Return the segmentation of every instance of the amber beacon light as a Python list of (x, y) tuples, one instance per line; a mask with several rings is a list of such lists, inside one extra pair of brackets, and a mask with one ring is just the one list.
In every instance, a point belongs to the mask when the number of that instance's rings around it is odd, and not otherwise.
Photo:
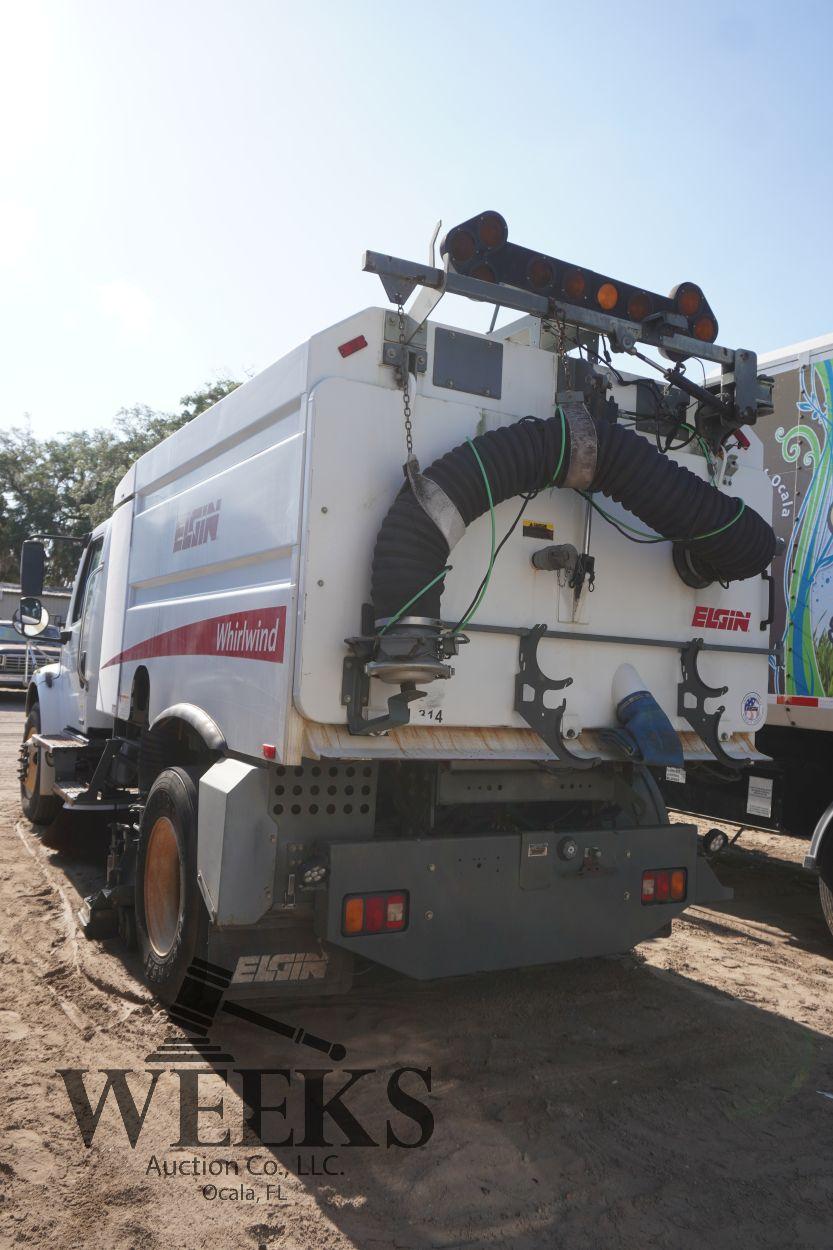
[(507, 222), (499, 213), (489, 210), (453, 227), (442, 242), (441, 251), (454, 271), (465, 276), (524, 289), (555, 300), (640, 323), (647, 322), (660, 328), (665, 324), (679, 333), (686, 333), (702, 342), (715, 342), (719, 325), (700, 287), (692, 282), (679, 283), (666, 297), (509, 242)]

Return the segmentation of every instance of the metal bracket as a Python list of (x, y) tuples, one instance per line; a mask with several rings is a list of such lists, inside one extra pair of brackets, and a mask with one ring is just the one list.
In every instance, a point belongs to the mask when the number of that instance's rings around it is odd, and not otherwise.
[(410, 721), (409, 703), (425, 695), (424, 691), (417, 690), (413, 684), (405, 683), (398, 692), (388, 699), (388, 714), (368, 719), (364, 716), (364, 709), (368, 705), (370, 680), (365, 670), (368, 655), (355, 654), (344, 658), (341, 697), (341, 702), (347, 709), (348, 728), (351, 735), (377, 735), (407, 725)]
[(405, 467), (405, 473), (415, 498), (424, 512), (434, 523), (447, 542), (450, 551), (465, 535), (466, 525), (457, 507), (441, 486), (421, 473), (418, 458), (409, 454)]
[[(705, 700), (721, 697), (727, 693), (728, 687), (710, 687), (703, 680), (697, 668), (698, 656), (704, 644), (703, 638), (696, 638), (680, 647), (682, 679), (678, 685), (678, 695), (677, 714), (686, 720), (700, 737), (718, 761), (729, 767), (737, 769), (744, 767), (747, 761), (740, 757), (733, 756), (725, 750), (720, 740), (718, 726), (726, 706), (722, 705), (710, 713), (705, 710)], [(694, 706), (687, 706), (685, 701), (687, 694), (695, 700)]]
[(115, 736), (107, 740), (88, 783), (86, 793), (90, 801), (98, 801), (99, 795), (103, 797), (112, 791), (114, 784), (110, 775), (111, 765), (118, 754), (122, 744), (122, 739)]
[(427, 366), (427, 354), (425, 350), (414, 349), (411, 345), (385, 342), (383, 349), (383, 364), (411, 374), (425, 373)]
[(387, 272), (380, 272), (380, 278), (385, 292), (391, 302), (401, 306), (405, 304), (413, 293), (417, 285), (417, 280), (403, 274)]
[[(538, 645), (547, 628), (545, 624), (537, 624), (521, 638), (519, 646), (519, 668), (515, 678), (515, 709), (542, 739), (559, 761), (567, 763), (576, 768), (588, 768), (599, 762), (597, 757), (576, 754), (567, 747), (561, 731), (561, 727), (566, 706), (566, 699), (556, 708), (545, 707), (544, 696), (549, 692), (564, 689), (572, 684), (573, 678), (548, 679), (539, 667), (537, 656)], [(532, 690), (531, 698), (526, 697), (526, 690)]]
[(443, 291), (490, 304), (499, 302), (501, 306), (539, 317), (564, 321), (568, 325), (619, 338), (620, 343), (642, 341), (685, 356), (692, 356), (732, 367), (735, 354), (731, 349), (696, 339), (680, 333), (662, 334), (647, 324), (634, 322), (593, 309), (570, 304), (525, 290), (474, 278), (372, 251), (366, 251), (363, 260), (363, 270), (378, 275), (392, 303), (405, 303), (417, 285)]
[(570, 445), (569, 466), (568, 472), (564, 480), (564, 486), (579, 490), (585, 490), (589, 488), (595, 476), (597, 464), (598, 444), (596, 429), (582, 394), (577, 398), (556, 396), (566, 421)]
[(427, 368), (427, 329), (425, 324), (418, 324), (411, 316), (406, 316), (406, 340), (404, 344), (399, 341), (399, 321), (397, 313), (386, 313), (382, 359), (382, 364), (411, 373), (425, 373)]

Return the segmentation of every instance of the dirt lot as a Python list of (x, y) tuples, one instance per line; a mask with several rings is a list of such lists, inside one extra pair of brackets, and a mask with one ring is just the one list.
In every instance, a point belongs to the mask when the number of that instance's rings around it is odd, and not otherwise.
[[(18, 699), (0, 695), (0, 1185), (0, 1245), (201, 1250), (237, 1246), (314, 1248), (583, 1247), (830, 1247), (833, 1243), (833, 1042), (833, 956), (811, 881), (800, 867), (802, 845), (770, 835), (747, 835), (718, 869), (737, 897), (721, 907), (692, 909), (668, 939), (648, 944), (632, 956), (421, 986), (386, 973), (366, 976), (348, 998), (285, 1017), (349, 1048), (344, 1069), (375, 1069), (344, 1100), (379, 1145), (328, 1150), (240, 1145), (242, 1114), (237, 1077), (224, 1092), (224, 1115), (203, 1111), (199, 1130), (207, 1141), (231, 1129), (228, 1146), (180, 1147), (178, 1079), (169, 1066), (145, 1062), (166, 1036), (166, 1024), (115, 942), (89, 943), (76, 932), (74, 909), (98, 878), (103, 842), (96, 832), (68, 848), (66, 830), (43, 839), (18, 818), (14, 764), (22, 719)], [(235, 1059), (228, 1067), (295, 1069), (286, 1120), (273, 1116), (264, 1137), (303, 1133), (302, 1069), (327, 1066), (315, 1053), (243, 1022), (215, 1028), (211, 1039)], [(162, 1071), (134, 1149), (110, 1094), (90, 1148), (85, 1148), (58, 1069), (85, 1069), (93, 1109), (103, 1085), (102, 1069), (125, 1069), (140, 1111), (154, 1071)], [(432, 1070), (431, 1093), (413, 1081), (407, 1088), (431, 1108), (434, 1134), (420, 1150), (385, 1146), (385, 1120), (413, 1141), (415, 1123), (390, 1109), (384, 1090), (389, 1074), (402, 1065)], [(240, 1176), (158, 1175), (153, 1165), (189, 1164), (238, 1163)], [(200, 1087), (202, 1104), (216, 1103), (223, 1092), (220, 1061)], [(212, 1187), (244, 1190), (238, 1197), (212, 1196)], [(328, 1123), (328, 1141), (341, 1143), (340, 1130)]]

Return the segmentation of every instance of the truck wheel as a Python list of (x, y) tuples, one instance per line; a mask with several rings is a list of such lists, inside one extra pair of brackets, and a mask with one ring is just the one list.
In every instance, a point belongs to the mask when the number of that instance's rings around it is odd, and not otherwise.
[(159, 774), (150, 791), (140, 825), (135, 884), (135, 909), (137, 937), (147, 983), (164, 1002), (171, 1002), (175, 999), (187, 970), (195, 954), (204, 954), (208, 917), (198, 888), (196, 859), (198, 794), (195, 773), (182, 767), (168, 767)]
[(831, 936), (833, 936), (833, 890), (820, 878), (819, 883), (820, 900), (823, 914)]
[(728, 836), (724, 831), (717, 828), (712, 828), (703, 836), (703, 845), (704, 849), (707, 854), (718, 854), (727, 848), (729, 840)]
[[(55, 795), (40, 795), (40, 774), (41, 768), (40, 751), (30, 761), (26, 770), (21, 776), (20, 782), (21, 796), (21, 806), (23, 813), (33, 824), (50, 825), (55, 818), (62, 805)], [(23, 736), (24, 742), (40, 731), (40, 718), (39, 703), (34, 703), (25, 721)]]

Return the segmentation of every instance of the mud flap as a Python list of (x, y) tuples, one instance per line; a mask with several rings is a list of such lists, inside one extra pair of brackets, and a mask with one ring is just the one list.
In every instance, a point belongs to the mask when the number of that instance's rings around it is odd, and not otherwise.
[(707, 860), (702, 856), (698, 856), (696, 862), (696, 885), (690, 902), (696, 904), (715, 903), (729, 901), (734, 898), (734, 890), (721, 884)]
[[(205, 1062), (213, 1063), (219, 1059), (232, 1061), (232, 1056), (222, 1054), (222, 1047), (211, 1038), (210, 1031), (215, 1024), (228, 1023), (231, 1018), (273, 1038), (278, 1037), (340, 1063), (347, 1051), (342, 1043), (308, 1031), (298, 1019), (299, 998), (297, 973), (304, 963), (309, 967), (313, 958), (328, 963), (327, 952), (319, 949), (313, 952), (285, 952), (281, 955), (240, 956), (234, 973), (226, 966), (195, 956), (188, 967), (175, 999), (167, 1007), (168, 1020), (187, 1034), (187, 1039), (174, 1035), (165, 1039), (157, 1051), (147, 1057), (148, 1062), (183, 1062), (192, 1062), (194, 1052)], [(334, 966), (344, 967), (344, 962), (337, 959), (329, 970), (328, 990), (332, 993)], [(317, 976), (310, 983), (317, 987), (313, 992), (320, 995), (324, 981)], [(274, 979), (258, 983), (257, 976), (266, 971)], [(274, 992), (274, 986), (279, 983), (289, 987), (288, 991)], [(296, 980), (290, 979), (294, 968)]]
[(228, 996), (240, 1001), (313, 997), (346, 993), (352, 985), (353, 958), (349, 953), (317, 938), (308, 927), (284, 927), (264, 925), (250, 928), (209, 928), (206, 958), (211, 964), (225, 969), (229, 975)]

